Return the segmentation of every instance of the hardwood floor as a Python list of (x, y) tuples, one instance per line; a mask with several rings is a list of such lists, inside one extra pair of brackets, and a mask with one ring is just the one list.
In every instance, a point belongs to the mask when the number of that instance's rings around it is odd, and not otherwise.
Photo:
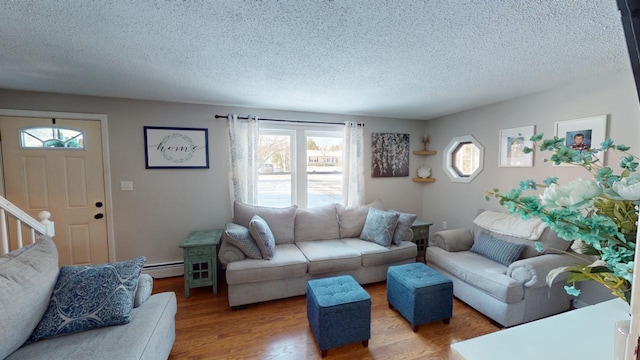
[[(226, 286), (221, 275), (218, 294), (214, 295), (210, 287), (191, 289), (191, 297), (185, 299), (183, 277), (178, 277), (154, 280), (154, 292), (175, 291), (179, 306), (176, 317), (176, 340), (170, 358), (171, 360), (194, 359), (320, 359), (320, 353), (306, 319), (306, 297), (302, 296), (250, 305), (246, 309), (231, 311), (228, 304)], [(409, 323), (396, 311), (389, 309), (386, 299), (386, 282), (364, 285), (372, 299), (371, 338), (367, 349), (356, 343), (329, 350), (327, 359), (346, 360), (371, 359), (449, 359), (450, 344), (499, 330), (490, 320), (459, 300), (454, 299), (453, 317), (448, 326), (441, 322), (422, 325), (417, 333), (413, 332)]]

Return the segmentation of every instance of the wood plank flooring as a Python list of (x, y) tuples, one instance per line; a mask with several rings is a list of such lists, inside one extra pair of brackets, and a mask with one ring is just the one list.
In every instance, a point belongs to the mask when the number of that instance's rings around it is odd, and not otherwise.
[[(222, 275), (218, 283), (219, 291), (215, 296), (209, 287), (191, 289), (191, 297), (185, 299), (183, 277), (178, 277), (154, 280), (154, 292), (175, 291), (179, 306), (176, 317), (176, 340), (170, 358), (171, 360), (194, 359), (320, 359), (320, 353), (306, 319), (306, 297), (302, 296), (250, 305), (247, 309), (232, 311), (228, 306), (226, 285)], [(379, 359), (427, 359), (434, 360), (450, 358), (450, 344), (499, 330), (490, 320), (459, 300), (454, 299), (454, 314), (449, 325), (439, 322), (422, 325), (417, 333), (413, 332), (409, 323), (396, 311), (389, 309), (386, 299), (386, 282), (364, 285), (372, 299), (371, 339), (367, 348), (357, 343), (329, 350), (326, 359), (337, 360)]]

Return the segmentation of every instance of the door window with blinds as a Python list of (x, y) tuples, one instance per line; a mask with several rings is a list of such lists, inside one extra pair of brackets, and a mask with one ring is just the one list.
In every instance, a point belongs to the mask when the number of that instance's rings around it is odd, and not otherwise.
[(283, 207), (294, 204), (305, 208), (343, 202), (343, 180), (342, 175), (343, 153), (343, 125), (288, 125), (260, 122), (258, 156), (258, 205), (265, 206)]

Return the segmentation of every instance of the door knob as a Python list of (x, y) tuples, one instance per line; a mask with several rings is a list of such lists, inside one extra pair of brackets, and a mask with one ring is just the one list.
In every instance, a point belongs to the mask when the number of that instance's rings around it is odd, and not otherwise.
[(95, 205), (97, 208), (101, 208), (103, 205), (103, 203), (101, 202), (96, 202)]
[(96, 219), (100, 219), (104, 217), (105, 216), (101, 213), (99, 213), (95, 215), (94, 218)]

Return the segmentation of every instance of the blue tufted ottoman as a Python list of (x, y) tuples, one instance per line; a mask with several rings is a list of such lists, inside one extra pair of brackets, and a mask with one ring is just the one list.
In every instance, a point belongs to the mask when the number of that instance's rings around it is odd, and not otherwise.
[(443, 320), (447, 325), (452, 317), (453, 299), (453, 286), (452, 281), (437, 271), (422, 263), (413, 263), (389, 267), (387, 274), (387, 299), (391, 309), (396, 309), (411, 323), (414, 333), (418, 331), (419, 325), (435, 321)]
[(367, 347), (370, 336), (371, 299), (368, 293), (349, 275), (311, 280), (307, 282), (307, 315), (310, 327), (324, 358), (327, 354), (328, 349), (360, 341), (364, 347)]

